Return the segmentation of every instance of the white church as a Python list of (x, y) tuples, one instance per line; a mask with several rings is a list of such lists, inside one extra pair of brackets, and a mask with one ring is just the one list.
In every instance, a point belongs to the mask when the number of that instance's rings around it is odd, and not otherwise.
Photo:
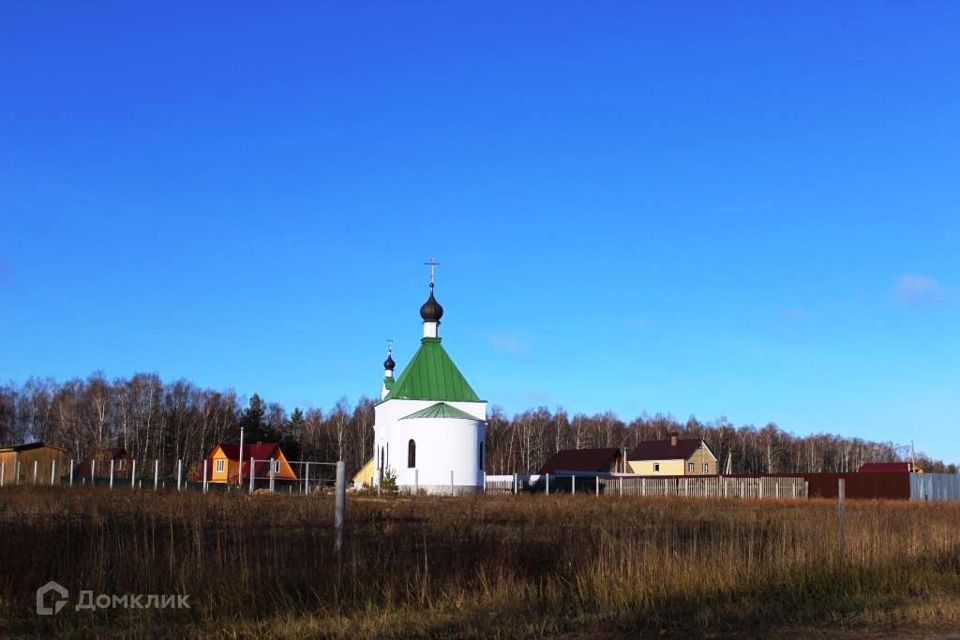
[(431, 260), (430, 294), (420, 310), (423, 326), (421, 345), (399, 377), (395, 377), (396, 366), (390, 348), (385, 363), (380, 402), (375, 406), (375, 437), (373, 458), (354, 478), (355, 485), (364, 482), (378, 488), (384, 477), (394, 476), (399, 490), (412, 492), (421, 491), (438, 494), (464, 493), (482, 491), (484, 484), (484, 446), (487, 403), (478, 396), (442, 346), (439, 329), (444, 310), (434, 296), (434, 267), (436, 263)]

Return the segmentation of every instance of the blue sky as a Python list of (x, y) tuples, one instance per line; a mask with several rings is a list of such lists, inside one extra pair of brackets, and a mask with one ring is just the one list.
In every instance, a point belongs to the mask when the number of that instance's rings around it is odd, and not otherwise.
[(908, 443), (944, 459), (960, 461), (960, 56), (960, 6), (955, 3), (380, 3), (57, 3), (7, 3), (0, 14), (0, 378), (122, 376), (141, 370), (301, 406), (330, 406), (338, 397), (377, 393), (386, 338), (394, 338), (400, 368), (418, 346), (428, 256), (439, 258), (437, 294), (446, 311), (441, 331), (448, 349), (481, 395), (511, 412), (540, 404), (587, 412), (611, 409), (626, 419), (645, 411), (758, 424), (774, 421), (796, 434), (824, 431)]

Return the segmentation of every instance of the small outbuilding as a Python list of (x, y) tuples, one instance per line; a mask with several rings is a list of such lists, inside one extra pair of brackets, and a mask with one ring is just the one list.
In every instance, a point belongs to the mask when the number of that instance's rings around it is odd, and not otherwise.
[(68, 471), (64, 468), (65, 448), (39, 441), (37, 442), (0, 446), (0, 479), (3, 485), (34, 483), (34, 469), (36, 468), (36, 484), (50, 484), (52, 475), (55, 483), (61, 475)]

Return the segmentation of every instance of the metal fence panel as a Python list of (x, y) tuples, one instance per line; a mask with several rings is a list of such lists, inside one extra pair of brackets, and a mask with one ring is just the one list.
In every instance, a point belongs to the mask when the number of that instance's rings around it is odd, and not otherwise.
[(945, 474), (931, 473), (917, 474), (910, 474), (910, 499), (915, 500), (931, 500), (935, 501), (954, 500), (960, 500), (960, 474)]

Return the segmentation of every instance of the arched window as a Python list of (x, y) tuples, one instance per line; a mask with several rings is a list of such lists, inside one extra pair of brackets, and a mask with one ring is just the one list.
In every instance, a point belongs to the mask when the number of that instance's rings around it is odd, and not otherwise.
[(479, 460), (478, 458), (479, 465), (479, 469), (482, 471), (484, 468), (484, 443), (480, 441), (479, 446)]
[(416, 468), (416, 445), (414, 440), (410, 439), (408, 443), (408, 468)]
[(379, 469), (382, 470), (384, 469), (384, 449), (381, 445), (379, 452)]

